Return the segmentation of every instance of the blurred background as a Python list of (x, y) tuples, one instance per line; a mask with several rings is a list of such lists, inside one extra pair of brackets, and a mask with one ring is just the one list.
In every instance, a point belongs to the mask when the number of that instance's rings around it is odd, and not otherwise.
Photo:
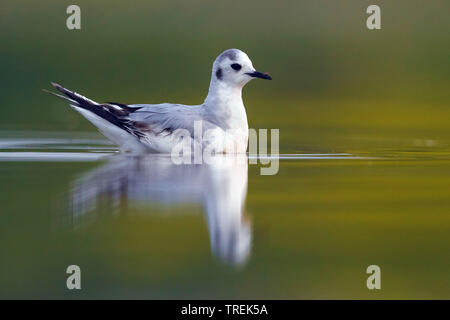
[[(40, 91), (54, 81), (97, 101), (115, 101), (125, 103), (202, 103), (208, 91), (212, 62), (223, 49), (238, 48), (246, 52), (257, 69), (271, 73), (274, 81), (252, 81), (242, 92), (250, 128), (280, 128), (280, 153), (345, 153), (369, 157), (360, 159), (281, 161), (279, 175), (269, 177), (259, 175), (259, 167), (249, 166), (246, 215), (252, 227), (252, 247), (246, 267), (228, 267), (211, 256), (208, 230), (201, 206), (193, 204), (167, 209), (153, 203), (128, 209), (127, 214), (119, 217), (97, 212), (93, 224), (73, 231), (61, 228), (59, 221), (66, 213), (74, 183), (87, 172), (100, 167), (103, 163), (0, 162), (0, 297), (5, 298), (329, 298), (450, 298), (449, 262), (450, 228), (450, 58), (449, 0), (417, 1), (316, 0), (268, 1), (209, 1), (203, 0), (181, 1), (75, 1), (81, 8), (81, 30), (66, 29), (66, 9), (73, 1), (0, 1), (0, 89), (1, 95), (0, 138), (41, 137), (56, 132), (69, 140), (74, 137), (99, 138), (94, 127), (63, 102)], [(382, 267), (382, 291), (370, 292), (365, 286), (365, 267), (375, 263)], [(65, 268), (70, 264), (80, 264), (83, 275), (82, 291), (67, 291)], [(371, 3), (381, 6), (381, 30), (366, 29), (366, 9)]]
[[(355, 147), (361, 142), (363, 148), (374, 147), (372, 139), (383, 142), (383, 146), (415, 145), (424, 139), (448, 140), (450, 133), (450, 89), (450, 24), (447, 14), (450, 6), (448, 1), (375, 1), (381, 8), (382, 29), (374, 31), (366, 29), (366, 8), (374, 1), (233, 1), (133, 1), (129, 3), (118, 1), (78, 1), (82, 15), (81, 30), (67, 30), (66, 25), (68, 1), (2, 1), (0, 15), (2, 115), (0, 119), (0, 130), (55, 130), (96, 131), (89, 123), (67, 108), (65, 104), (42, 93), (41, 88), (47, 88), (52, 80), (98, 101), (117, 101), (127, 103), (150, 103), (169, 102), (189, 104), (200, 104), (207, 94), (212, 62), (219, 53), (228, 48), (240, 48), (248, 54), (257, 68), (270, 73), (275, 78), (272, 82), (255, 81), (245, 88), (244, 97), (250, 128), (281, 128), (281, 152), (301, 151), (319, 144), (326, 148)], [(343, 145), (347, 138), (353, 140)]]

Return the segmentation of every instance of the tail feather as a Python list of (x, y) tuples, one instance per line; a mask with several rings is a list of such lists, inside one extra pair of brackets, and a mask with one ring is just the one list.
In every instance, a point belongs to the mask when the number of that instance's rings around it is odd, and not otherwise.
[[(50, 91), (44, 89), (43, 91), (49, 93), (62, 99), (64, 99), (70, 102), (71, 106), (80, 108), (88, 111), (92, 113), (111, 124), (121, 129), (137, 138), (141, 138), (145, 136), (134, 124), (131, 120), (126, 117), (131, 113), (141, 108), (132, 108), (124, 104), (114, 103), (100, 104), (73, 91), (71, 91), (56, 83), (52, 82), (51, 83), (57, 90), (63, 94), (63, 95)], [(82, 113), (85, 117), (87, 116), (83, 113)], [(99, 126), (95, 123), (93, 124), (97, 126)]]
[(57, 90), (65, 95), (72, 100), (76, 101), (80, 106), (86, 103), (86, 102), (90, 104), (96, 105), (100, 105), (98, 103), (83, 96), (73, 91), (71, 91), (56, 83), (52, 82), (51, 81), (52, 86), (56, 88)]
[(60, 98), (64, 100), (66, 100), (73, 104), (78, 105), (78, 103), (74, 100), (71, 99), (66, 96), (50, 91), (51, 90), (42, 89), (42, 91), (53, 95)]

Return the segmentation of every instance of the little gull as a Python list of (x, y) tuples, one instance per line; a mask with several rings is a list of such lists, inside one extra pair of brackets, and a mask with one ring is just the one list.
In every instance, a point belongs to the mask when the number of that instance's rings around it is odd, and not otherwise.
[[(51, 84), (63, 95), (49, 91), (44, 90), (68, 101), (72, 107), (97, 127), (106, 137), (119, 146), (122, 151), (129, 152), (140, 152), (171, 153), (174, 147), (186, 136), (202, 148), (209, 147), (213, 153), (240, 153), (246, 151), (248, 140), (248, 125), (246, 113), (241, 94), (243, 86), (254, 78), (273, 79), (267, 74), (256, 71), (246, 53), (237, 49), (228, 49), (220, 54), (213, 63), (212, 74), (208, 94), (203, 104), (194, 106), (168, 103), (156, 104), (132, 104), (128, 105), (114, 102), (98, 103), (55, 83)], [(198, 131), (202, 132), (199, 137)]]

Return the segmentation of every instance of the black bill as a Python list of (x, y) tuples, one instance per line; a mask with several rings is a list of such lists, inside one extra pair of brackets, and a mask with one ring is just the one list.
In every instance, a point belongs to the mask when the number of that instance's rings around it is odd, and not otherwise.
[(272, 80), (272, 78), (269, 74), (260, 72), (258, 71), (253, 71), (255, 72), (245, 73), (248, 75), (252, 77), (254, 77), (263, 79)]

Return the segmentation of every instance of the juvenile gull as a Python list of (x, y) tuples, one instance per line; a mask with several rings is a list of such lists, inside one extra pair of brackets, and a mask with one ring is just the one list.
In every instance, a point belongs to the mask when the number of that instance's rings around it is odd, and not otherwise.
[[(132, 104), (128, 105), (114, 102), (98, 103), (55, 83), (51, 84), (62, 94), (46, 91), (69, 101), (71, 106), (97, 127), (106, 137), (119, 146), (122, 151), (129, 152), (143, 152), (170, 153), (180, 140), (187, 136), (192, 138), (193, 143), (198, 143), (202, 148), (209, 147), (214, 153), (238, 153), (246, 151), (248, 140), (248, 125), (246, 113), (242, 98), (242, 89), (244, 85), (254, 78), (258, 78), (272, 80), (268, 74), (256, 71), (246, 53), (237, 49), (228, 49), (220, 54), (214, 61), (208, 95), (203, 104), (194, 106), (168, 103), (156, 104)], [(203, 134), (199, 138), (197, 132), (199, 128)]]

